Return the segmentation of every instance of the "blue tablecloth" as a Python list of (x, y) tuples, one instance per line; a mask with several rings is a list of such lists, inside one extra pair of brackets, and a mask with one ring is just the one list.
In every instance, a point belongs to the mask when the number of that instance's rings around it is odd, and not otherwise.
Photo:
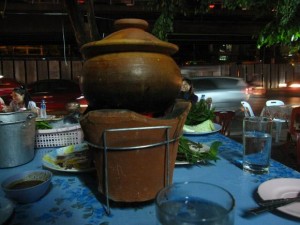
[[(43, 198), (36, 202), (28, 204), (16, 204), (15, 211), (9, 220), (7, 224), (63, 224), (82, 225), (86, 224), (117, 225), (152, 225), (156, 224), (154, 203), (131, 205), (111, 205), (111, 215), (107, 216), (105, 212), (105, 202), (97, 190), (97, 177), (95, 172), (78, 174), (76, 173), (54, 172), (51, 189)], [(285, 166), (275, 161), (271, 161), (271, 166), (269, 174), (261, 175), (253, 175), (242, 171), (241, 167), (242, 151), (242, 145), (218, 133), (201, 136), (186, 136), (195, 141), (203, 143), (210, 144), (214, 141), (220, 141), (224, 144), (220, 147), (219, 155), (221, 159), (210, 165), (203, 166), (195, 165), (184, 165), (176, 166), (174, 173), (174, 182), (193, 181), (198, 181), (207, 182), (219, 185), (227, 189), (233, 194), (236, 201), (235, 220), (236, 225), (270, 224), (275, 225), (285, 225), (300, 224), (300, 219), (277, 212), (273, 213), (267, 213), (251, 218), (246, 218), (242, 217), (243, 210), (249, 208), (256, 206), (255, 196), (257, 188), (262, 182), (275, 178), (300, 178), (300, 173)], [(37, 169), (42, 169), (42, 158), (45, 153), (51, 150), (51, 148), (46, 149), (37, 149), (34, 160), (24, 165), (12, 168), (0, 169), (0, 182), (9, 176), (24, 170)], [(5, 196), (1, 189), (0, 196)]]

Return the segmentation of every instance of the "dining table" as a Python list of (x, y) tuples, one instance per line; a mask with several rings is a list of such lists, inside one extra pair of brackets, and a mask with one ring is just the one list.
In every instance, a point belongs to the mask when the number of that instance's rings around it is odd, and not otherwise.
[(284, 105), (278, 105), (264, 106), (262, 110), (260, 115), (263, 116), (289, 121), (290, 119), (291, 113), (293, 108), (298, 107), (300, 106), (300, 104), (286, 104)]
[[(157, 225), (155, 210), (155, 201), (153, 200), (142, 203), (126, 203), (110, 202), (110, 214), (107, 213), (107, 206), (104, 195), (103, 197), (97, 189), (97, 176), (96, 171), (92, 170), (81, 172), (73, 172), (61, 170), (52, 170), (53, 174), (50, 188), (46, 194), (39, 200), (35, 202), (24, 204), (14, 202), (14, 210), (8, 219), (5, 223), (6, 225), (21, 224), (31, 225), (38, 224), (46, 224), (99, 225)], [(260, 185), (267, 181), (279, 178), (287, 178), (300, 179), (300, 173), (297, 171), (282, 164), (275, 160), (271, 160), (269, 172), (265, 174), (253, 174), (243, 171), (242, 166), (242, 162), (243, 148), (242, 144), (218, 132), (212, 132), (204, 135), (199, 134), (193, 135), (185, 135), (185, 137), (193, 141), (205, 144), (209, 146), (214, 142), (218, 141), (222, 143), (218, 150), (218, 155), (219, 159), (203, 164), (176, 163), (172, 183), (191, 181), (211, 183), (222, 187), (230, 192), (233, 196), (235, 200), (235, 225), (259, 225), (263, 224), (282, 225), (295, 225), (300, 223), (300, 207), (298, 207), (298, 212), (294, 215), (276, 210), (271, 212), (267, 212), (254, 216), (245, 215), (245, 210), (258, 206), (258, 197), (257, 190)], [(41, 163), (43, 156), (57, 148), (39, 148), (35, 150), (35, 156), (33, 160), (23, 165), (9, 168), (0, 168), (0, 181), (1, 182), (10, 176), (26, 170), (44, 169), (50, 170)], [(5, 195), (2, 189), (0, 191), (0, 197), (4, 197)]]

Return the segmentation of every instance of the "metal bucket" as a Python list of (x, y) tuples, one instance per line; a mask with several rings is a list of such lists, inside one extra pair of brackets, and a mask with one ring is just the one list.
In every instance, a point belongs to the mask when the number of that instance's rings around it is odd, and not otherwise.
[(0, 113), (0, 168), (12, 167), (21, 165), (26, 163), (32, 160), (34, 156), (35, 132), (35, 121), (36, 115), (32, 112), (15, 112), (11, 113)]

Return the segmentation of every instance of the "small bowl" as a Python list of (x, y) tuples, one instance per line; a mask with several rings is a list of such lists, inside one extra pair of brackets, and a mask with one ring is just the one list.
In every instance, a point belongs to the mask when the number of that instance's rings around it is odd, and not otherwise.
[(36, 201), (43, 197), (47, 191), (50, 185), (52, 176), (52, 172), (45, 170), (33, 170), (31, 171), (26, 171), (12, 176), (8, 178), (2, 182), (1, 186), (4, 191), (6, 196), (20, 203), (28, 203)]

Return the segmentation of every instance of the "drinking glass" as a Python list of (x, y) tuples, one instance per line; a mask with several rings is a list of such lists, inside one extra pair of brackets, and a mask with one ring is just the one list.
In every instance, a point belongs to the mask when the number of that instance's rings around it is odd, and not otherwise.
[(183, 183), (176, 183), (162, 189), (157, 195), (155, 200), (157, 224), (162, 225), (234, 225), (234, 213), (235, 201), (231, 193), (223, 188), (213, 184), (198, 182), (185, 182)]
[(245, 117), (243, 121), (243, 145), (244, 149), (243, 154), (243, 170), (249, 172), (256, 174), (261, 174), (268, 173), (269, 169), (271, 151), (272, 143), (272, 119), (265, 117)]

